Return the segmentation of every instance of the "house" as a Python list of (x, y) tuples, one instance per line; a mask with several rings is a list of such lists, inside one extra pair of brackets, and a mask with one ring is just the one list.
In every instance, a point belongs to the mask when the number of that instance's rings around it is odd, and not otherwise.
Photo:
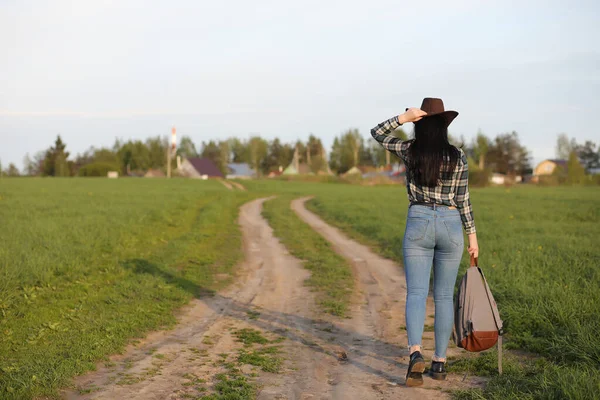
[(343, 174), (341, 175), (345, 177), (348, 176), (362, 176), (363, 173), (362, 172), (358, 167), (354, 166), (351, 168)]
[(492, 173), (489, 179), (490, 183), (500, 185), (502, 185), (508, 182), (507, 176), (505, 174), (497, 173)]
[(228, 173), (226, 176), (227, 179), (250, 179), (256, 175), (255, 171), (246, 163), (228, 163)]
[(224, 178), (224, 176), (215, 163), (211, 160), (207, 158), (188, 158), (184, 159), (178, 172), (182, 176), (193, 178), (201, 179), (216, 178)]
[(144, 176), (144, 177), (148, 178), (165, 177), (165, 175), (163, 171), (156, 169), (149, 169)]
[(538, 164), (535, 168), (533, 174), (534, 176), (549, 175), (553, 174), (557, 167), (561, 167), (566, 169), (567, 164), (567, 160), (553, 159), (547, 159)]
[(501, 185), (508, 184), (512, 184), (519, 183), (523, 182), (523, 177), (520, 175), (508, 174), (496, 173), (492, 173), (489, 178), (489, 182), (493, 184)]
[(271, 178), (277, 177), (281, 175), (283, 171), (283, 168), (280, 166), (278, 170), (276, 170), (269, 172), (268, 177)]
[(312, 172), (309, 167), (308, 164), (304, 163), (296, 163), (292, 162), (287, 168), (283, 170), (282, 175), (299, 175), (312, 174)]

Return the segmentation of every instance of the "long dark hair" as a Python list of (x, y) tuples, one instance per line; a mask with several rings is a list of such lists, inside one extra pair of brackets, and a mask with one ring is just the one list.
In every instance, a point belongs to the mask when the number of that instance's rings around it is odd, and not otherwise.
[(415, 137), (411, 145), (408, 150), (408, 172), (415, 183), (420, 186), (435, 187), (444, 179), (450, 179), (453, 172), (457, 165), (460, 154), (459, 150), (448, 142), (448, 136), (447, 125), (444, 118), (440, 116), (433, 116), (424, 118), (415, 123)]

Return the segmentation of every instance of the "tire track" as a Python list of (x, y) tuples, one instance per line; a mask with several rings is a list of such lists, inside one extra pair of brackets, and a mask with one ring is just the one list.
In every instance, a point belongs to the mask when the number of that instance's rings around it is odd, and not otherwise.
[[(314, 399), (436, 399), (447, 396), (438, 390), (408, 388), (401, 386), (407, 363), (400, 359), (407, 354), (397, 327), (404, 321), (401, 317), (404, 279), (396, 265), (371, 254), (367, 248), (345, 238), (303, 208), (305, 199), (293, 201), (292, 207), (314, 228), (333, 242), (336, 249), (351, 260), (358, 288), (350, 319), (341, 319), (320, 313), (315, 304), (314, 295), (303, 283), (311, 274), (302, 266), (302, 262), (289, 254), (261, 215), (262, 205), (267, 199), (257, 199), (246, 204), (240, 208), (239, 224), (242, 231), (245, 260), (240, 267), (236, 282), (218, 294), (195, 299), (180, 313), (178, 325), (172, 330), (151, 333), (139, 344), (129, 346), (123, 355), (112, 357), (110, 363), (77, 379), (74, 386), (83, 389), (64, 392), (64, 399), (147, 399), (152, 400), (181, 399), (194, 394), (187, 385), (185, 374), (192, 374), (210, 381), (220, 371), (215, 362), (222, 354), (235, 355), (240, 346), (232, 335), (232, 330), (244, 328), (257, 329), (268, 335), (283, 336), (286, 340), (281, 343), (285, 360), (281, 374), (261, 372), (256, 379), (259, 388), (258, 399)], [(240, 367), (246, 373), (253, 372), (245, 365)], [(445, 383), (444, 388), (450, 388), (453, 381)]]

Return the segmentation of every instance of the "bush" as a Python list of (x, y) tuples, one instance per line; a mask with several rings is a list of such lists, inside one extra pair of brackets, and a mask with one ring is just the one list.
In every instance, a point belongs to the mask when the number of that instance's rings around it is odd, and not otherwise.
[(106, 177), (109, 171), (119, 171), (120, 169), (117, 164), (107, 163), (91, 163), (80, 168), (77, 175), (84, 177)]
[(478, 169), (469, 170), (469, 185), (474, 186), (481, 187), (488, 186), (490, 182), (491, 170), (486, 168), (482, 170)]
[(543, 175), (539, 176), (538, 181), (539, 185), (544, 186), (553, 186), (562, 185), (566, 183), (567, 179), (566, 175), (560, 174), (554, 174), (550, 175)]

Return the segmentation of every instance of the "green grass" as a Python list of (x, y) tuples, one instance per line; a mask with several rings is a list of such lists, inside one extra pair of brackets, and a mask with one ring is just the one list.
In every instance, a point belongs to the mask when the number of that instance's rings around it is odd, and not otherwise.
[(256, 395), (256, 387), (245, 377), (238, 374), (220, 374), (215, 378), (216, 382), (214, 386), (215, 393), (210, 395), (203, 396), (198, 399), (202, 400), (245, 400), (254, 399)]
[(248, 328), (244, 328), (239, 330), (234, 331), (233, 334), (237, 339), (238, 341), (242, 343), (246, 346), (250, 346), (253, 344), (266, 344), (270, 342), (260, 331), (253, 329)]
[(241, 350), (238, 359), (239, 363), (248, 364), (260, 367), (263, 371), (267, 372), (276, 373), (280, 371), (282, 360), (278, 355), (280, 351), (279, 347), (275, 346), (271, 346), (258, 349), (248, 350)]
[(311, 271), (311, 276), (306, 283), (319, 292), (318, 301), (324, 310), (334, 315), (345, 316), (351, 295), (353, 286), (351, 267), (342, 257), (336, 254), (329, 243), (321, 236), (300, 219), (290, 207), (291, 196), (283, 195), (264, 203), (263, 214), (267, 219), (273, 229), (274, 233), (294, 256), (304, 261), (304, 267)]
[(195, 296), (209, 293), (227, 283), (228, 279), (216, 280), (215, 275), (232, 274), (234, 265), (242, 258), (241, 237), (237, 224), (238, 207), (256, 195), (240, 192), (229, 192), (220, 183), (179, 180), (172, 181), (84, 179), (4, 179), (0, 185), (0, 243), (0, 395), (4, 399), (20, 399), (46, 396), (57, 397), (57, 389), (69, 384), (72, 377), (94, 368), (97, 361), (121, 350), (131, 338), (141, 337), (149, 330), (172, 326), (175, 321), (173, 311)]

